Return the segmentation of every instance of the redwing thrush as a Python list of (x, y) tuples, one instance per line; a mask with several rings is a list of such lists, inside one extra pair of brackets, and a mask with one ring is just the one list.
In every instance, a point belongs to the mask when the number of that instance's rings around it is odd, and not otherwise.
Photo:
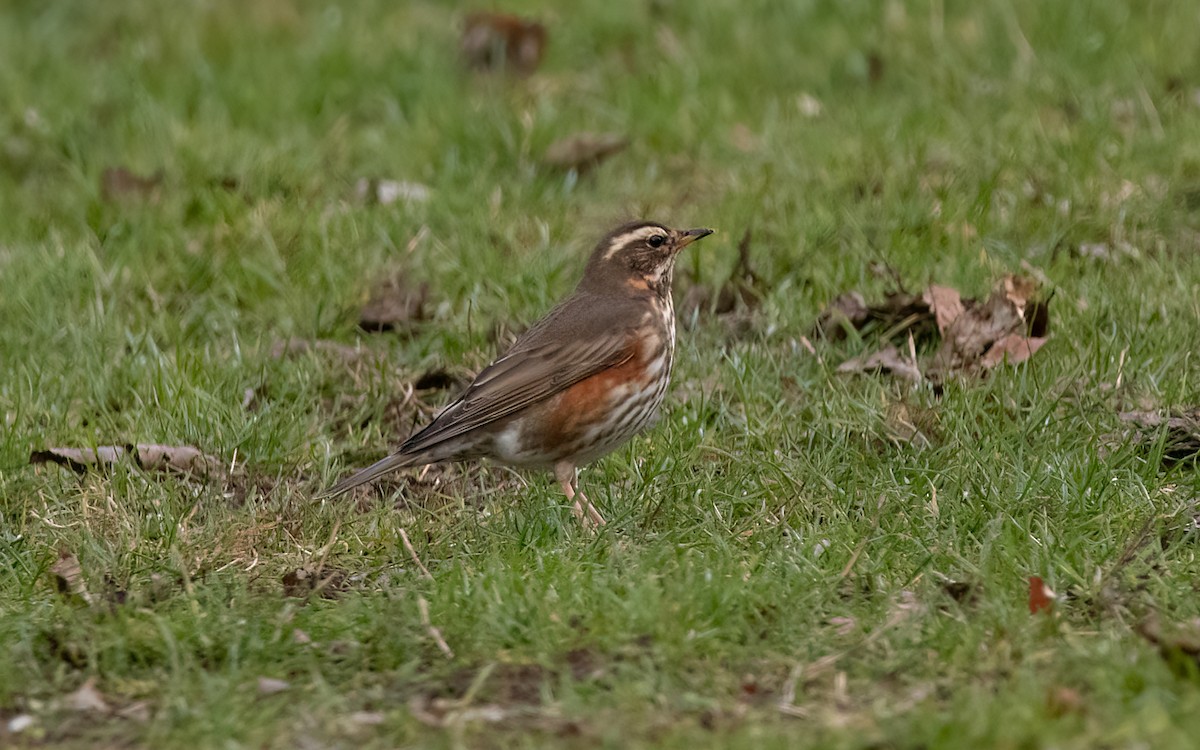
[(667, 388), (673, 359), (675, 326), (671, 287), (674, 264), (680, 249), (712, 233), (709, 229), (674, 230), (653, 222), (638, 221), (621, 226), (604, 237), (594, 249), (576, 290), (518, 338), (510, 349), (478, 374), (474, 381), (427, 426), (409, 437), (395, 453), (337, 483), (318, 497), (335, 496), (396, 469), (440, 462), (487, 458), (512, 466), (552, 470), (581, 523), (603, 525), (606, 521), (578, 487), (578, 468), (606, 455), (651, 424)]

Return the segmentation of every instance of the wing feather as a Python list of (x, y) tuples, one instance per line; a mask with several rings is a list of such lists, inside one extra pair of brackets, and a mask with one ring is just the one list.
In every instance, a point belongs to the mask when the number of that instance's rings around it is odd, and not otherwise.
[[(478, 428), (494, 423), (548, 398), (593, 375), (626, 362), (636, 354), (634, 321), (617, 319), (599, 320), (599, 324), (579, 326), (569, 304), (555, 310), (536, 326), (525, 333), (506, 354), (484, 369), (458, 399), (441, 412), (431, 424), (412, 436), (401, 446), (399, 453), (408, 454), (426, 451)], [(583, 320), (595, 320), (595, 315)]]

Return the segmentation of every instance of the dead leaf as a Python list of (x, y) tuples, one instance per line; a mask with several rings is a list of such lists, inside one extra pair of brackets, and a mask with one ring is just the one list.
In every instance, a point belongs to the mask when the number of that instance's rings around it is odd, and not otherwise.
[(290, 683), (284, 680), (260, 676), (257, 680), (257, 690), (260, 695), (271, 695), (286, 691), (291, 687)]
[(1200, 407), (1184, 407), (1163, 413), (1143, 410), (1126, 411), (1119, 414), (1120, 420), (1133, 426), (1134, 430), (1123, 433), (1105, 435), (1103, 442), (1109, 448), (1127, 444), (1151, 446), (1156, 444), (1160, 434), (1164, 430), (1162, 463), (1168, 467), (1189, 461), (1200, 462)]
[(93, 676), (87, 679), (78, 689), (65, 696), (66, 707), (71, 710), (81, 712), (98, 712), (107, 713), (110, 709), (102, 694), (96, 688), (97, 677)]
[(525, 75), (532, 73), (542, 61), (547, 40), (547, 31), (541, 23), (509, 14), (486, 12), (476, 12), (467, 16), (460, 42), (460, 51), (469, 67), (485, 70), (506, 69)]
[(923, 299), (934, 315), (939, 334), (944, 335), (946, 330), (965, 309), (959, 291), (953, 288), (935, 284), (931, 284), (924, 293)]
[(1028, 337), (1017, 334), (1009, 334), (993, 344), (979, 362), (983, 368), (988, 369), (1003, 363), (1014, 365), (1020, 364), (1026, 361), (1044, 345), (1048, 339), (1044, 337)]
[(815, 338), (820, 337), (835, 341), (846, 338), (848, 329), (861, 329), (869, 319), (870, 313), (863, 295), (855, 290), (838, 296), (821, 312), (810, 335)]
[(976, 373), (1006, 361), (1015, 364), (1023, 362), (1044, 345), (1048, 324), (1047, 303), (1035, 299), (1037, 283), (1028, 277), (1008, 276), (999, 282), (984, 302), (964, 301), (964, 310), (958, 314), (944, 332), (942, 345), (935, 354), (928, 369), (931, 378), (938, 380), (957, 374)]
[(1053, 602), (1056, 597), (1055, 592), (1048, 587), (1039, 576), (1030, 576), (1028, 580), (1029, 586), (1028, 607), (1031, 614), (1036, 614), (1040, 612), (1050, 612), (1053, 607)]
[(83, 576), (81, 567), (75, 555), (64, 550), (59, 552), (59, 558), (50, 568), (50, 572), (54, 575), (57, 590), (63, 594), (78, 597), (88, 604), (92, 604), (94, 599), (88, 590)]
[(893, 374), (915, 382), (921, 382), (922, 374), (916, 363), (905, 359), (899, 352), (896, 346), (890, 344), (884, 348), (869, 354), (849, 359), (840, 364), (837, 368), (837, 373), (866, 373), (881, 372), (885, 374)]
[(29, 460), (30, 464), (54, 463), (81, 473), (96, 468), (106, 468), (130, 456), (141, 469), (149, 471), (168, 471), (205, 476), (223, 476), (223, 463), (216, 458), (190, 446), (170, 446), (154, 444), (139, 444), (135, 446), (101, 446), (94, 449), (86, 448), (66, 448), (56, 447), (33, 452)]
[(628, 141), (624, 136), (608, 133), (581, 132), (554, 142), (547, 149), (543, 157), (543, 163), (550, 167), (565, 170), (574, 170), (581, 173), (585, 172), (596, 166), (606, 159), (627, 147)]
[(868, 329), (879, 330), (881, 338), (892, 339), (911, 333), (918, 339), (925, 338), (926, 328), (932, 332), (934, 316), (924, 299), (903, 291), (889, 292), (880, 303), (868, 305), (860, 293), (852, 291), (837, 297), (819, 316), (810, 335), (836, 341), (846, 338), (850, 329), (864, 331)]
[(428, 202), (432, 190), (424, 184), (413, 182), (371, 178), (360, 178), (355, 184), (354, 192), (356, 197), (360, 202), (385, 206), (392, 205), (398, 201), (402, 201), (407, 204), (416, 204)]
[(367, 302), (362, 309), (359, 316), (359, 327), (366, 332), (380, 332), (402, 330), (410, 330), (427, 318), (426, 306), (429, 296), (429, 286), (427, 281), (413, 287), (404, 274), (396, 273), (373, 289)]
[(104, 200), (111, 202), (128, 197), (154, 201), (158, 198), (163, 180), (162, 172), (158, 172), (148, 177), (139, 175), (123, 167), (105, 169), (101, 176), (101, 194)]

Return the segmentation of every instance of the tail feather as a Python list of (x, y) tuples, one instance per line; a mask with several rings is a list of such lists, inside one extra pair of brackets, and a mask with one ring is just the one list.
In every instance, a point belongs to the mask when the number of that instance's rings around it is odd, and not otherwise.
[(422, 459), (422, 454), (415, 454), (395, 453), (343, 479), (314, 497), (315, 500), (327, 499), (342, 494), (359, 486), (372, 481), (396, 469), (415, 466), (430, 462)]

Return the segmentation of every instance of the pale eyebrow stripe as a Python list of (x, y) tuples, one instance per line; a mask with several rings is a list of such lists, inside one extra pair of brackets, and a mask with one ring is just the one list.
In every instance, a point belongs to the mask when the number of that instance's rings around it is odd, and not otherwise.
[(608, 249), (603, 256), (605, 260), (609, 259), (621, 248), (636, 240), (643, 239), (647, 239), (655, 234), (664, 234), (666, 230), (662, 227), (652, 225), (639, 228), (614, 237), (611, 241)]

